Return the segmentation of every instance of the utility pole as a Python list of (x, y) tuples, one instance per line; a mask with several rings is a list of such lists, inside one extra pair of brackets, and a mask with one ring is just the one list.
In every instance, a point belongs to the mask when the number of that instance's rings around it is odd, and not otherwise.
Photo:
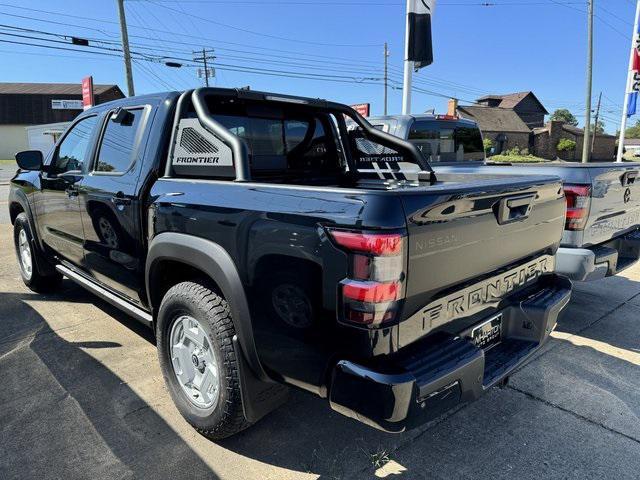
[(640, 18), (640, 0), (637, 0), (636, 11), (634, 25), (632, 35), (632, 47), (630, 52), (628, 73), (627, 80), (625, 87), (625, 93), (623, 105), (623, 109), (620, 128), (620, 134), (618, 142), (618, 148), (616, 162), (623, 162), (624, 145), (627, 121), (628, 113), (629, 94), (631, 89), (634, 72), (634, 58), (636, 49), (640, 48), (638, 41), (638, 26)]
[(598, 129), (599, 114), (601, 105), (602, 92), (600, 92), (596, 109), (594, 124), (594, 131), (592, 137), (590, 152), (590, 156), (594, 155), (593, 154), (594, 147), (597, 133)]
[[(209, 60), (213, 61), (216, 57), (211, 54), (203, 47), (201, 53), (202, 57), (194, 57), (194, 61), (203, 62), (203, 69), (198, 69), (198, 75), (200, 78), (204, 77), (206, 87), (209, 87), (209, 77), (215, 77), (215, 71), (213, 67), (209, 68), (207, 62)], [(201, 52), (193, 52), (195, 56)], [(213, 49), (209, 51), (213, 54)]]
[(413, 66), (414, 68), (413, 61), (408, 60), (409, 56), (410, 25), (410, 18), (409, 13), (412, 7), (412, 0), (407, 0), (406, 7), (406, 21), (405, 44), (404, 71), (403, 86), (402, 114), (406, 115), (411, 113), (411, 97)]
[(131, 56), (130, 52), (128, 34), (125, 15), (124, 0), (116, 0), (118, 6), (121, 36), (122, 46), (124, 59), (126, 80), (128, 93), (128, 96), (134, 96), (135, 94), (131, 62)]
[(588, 0), (588, 24), (587, 57), (586, 93), (585, 108), (586, 106), (585, 119), (585, 123), (583, 140), (582, 163), (587, 163), (589, 160), (589, 155), (590, 151), (588, 141), (590, 138), (591, 114), (592, 77), (593, 51), (593, 14), (594, 0)]
[(385, 42), (384, 47), (384, 115), (386, 116), (388, 113), (388, 59), (389, 55), (388, 48), (388, 44), (389, 43)]

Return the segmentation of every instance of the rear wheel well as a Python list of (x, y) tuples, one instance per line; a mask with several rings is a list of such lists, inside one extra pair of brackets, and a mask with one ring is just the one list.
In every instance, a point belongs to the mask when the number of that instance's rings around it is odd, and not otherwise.
[(14, 224), (17, 217), (20, 213), (24, 212), (24, 209), (20, 203), (16, 202), (12, 202), (9, 207), (11, 224)]
[(217, 293), (221, 295), (221, 292), (216, 282), (202, 270), (177, 260), (160, 260), (156, 265), (154, 265), (150, 273), (149, 282), (149, 292), (151, 307), (156, 313), (167, 291), (173, 286), (186, 281), (195, 281), (200, 280), (206, 282), (208, 287), (213, 289)]

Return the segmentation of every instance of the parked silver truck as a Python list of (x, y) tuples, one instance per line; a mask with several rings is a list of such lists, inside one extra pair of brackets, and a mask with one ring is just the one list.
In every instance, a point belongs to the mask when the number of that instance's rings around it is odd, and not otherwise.
[[(556, 161), (537, 163), (492, 163), (486, 159), (482, 139), (482, 134), (476, 122), (447, 115), (420, 114), (373, 117), (367, 119), (374, 127), (412, 142), (421, 150), (440, 178), (447, 173), (503, 174), (507, 175), (520, 174), (555, 175), (562, 179), (565, 191), (567, 207), (565, 228), (557, 258), (557, 271), (575, 281), (588, 281), (614, 275), (637, 262), (640, 256), (640, 163), (626, 162), (622, 163), (602, 162), (585, 164)], [(400, 163), (396, 165), (388, 165), (388, 171), (380, 170), (381, 174), (396, 178), (400, 175), (410, 178), (417, 168), (409, 164)]]

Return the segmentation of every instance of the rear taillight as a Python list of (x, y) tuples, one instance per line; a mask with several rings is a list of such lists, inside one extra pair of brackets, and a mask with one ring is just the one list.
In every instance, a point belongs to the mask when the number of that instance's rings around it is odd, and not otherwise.
[(386, 233), (364, 232), (335, 229), (328, 229), (328, 233), (336, 246), (349, 254), (349, 276), (339, 284), (340, 319), (344, 322), (373, 327), (392, 321), (397, 318), (401, 302), (404, 297), (405, 263), (405, 247), (406, 237), (400, 233)]
[(565, 184), (564, 189), (566, 200), (566, 218), (565, 229), (575, 231), (583, 230), (585, 228), (589, 213), (591, 198), (591, 187), (588, 185), (573, 185)]

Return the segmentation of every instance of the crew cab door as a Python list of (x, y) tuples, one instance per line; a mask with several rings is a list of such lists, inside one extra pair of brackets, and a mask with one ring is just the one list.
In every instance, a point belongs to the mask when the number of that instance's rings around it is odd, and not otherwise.
[(143, 256), (141, 250), (141, 210), (140, 199), (136, 191), (146, 140), (151, 107), (141, 106), (129, 108), (121, 108), (107, 112), (98, 138), (95, 158), (87, 174), (78, 187), (81, 213), (85, 231), (85, 268), (95, 280), (136, 302), (140, 302), (140, 292), (143, 282), (141, 267)]
[(84, 233), (80, 214), (78, 196), (78, 185), (84, 176), (86, 167), (92, 155), (97, 121), (97, 116), (93, 115), (79, 120), (70, 128), (55, 149), (50, 162), (43, 170), (41, 178), (41, 190), (35, 194), (35, 206), (37, 221), (41, 237), (46, 246), (62, 257), (77, 265), (83, 261), (83, 251)]

